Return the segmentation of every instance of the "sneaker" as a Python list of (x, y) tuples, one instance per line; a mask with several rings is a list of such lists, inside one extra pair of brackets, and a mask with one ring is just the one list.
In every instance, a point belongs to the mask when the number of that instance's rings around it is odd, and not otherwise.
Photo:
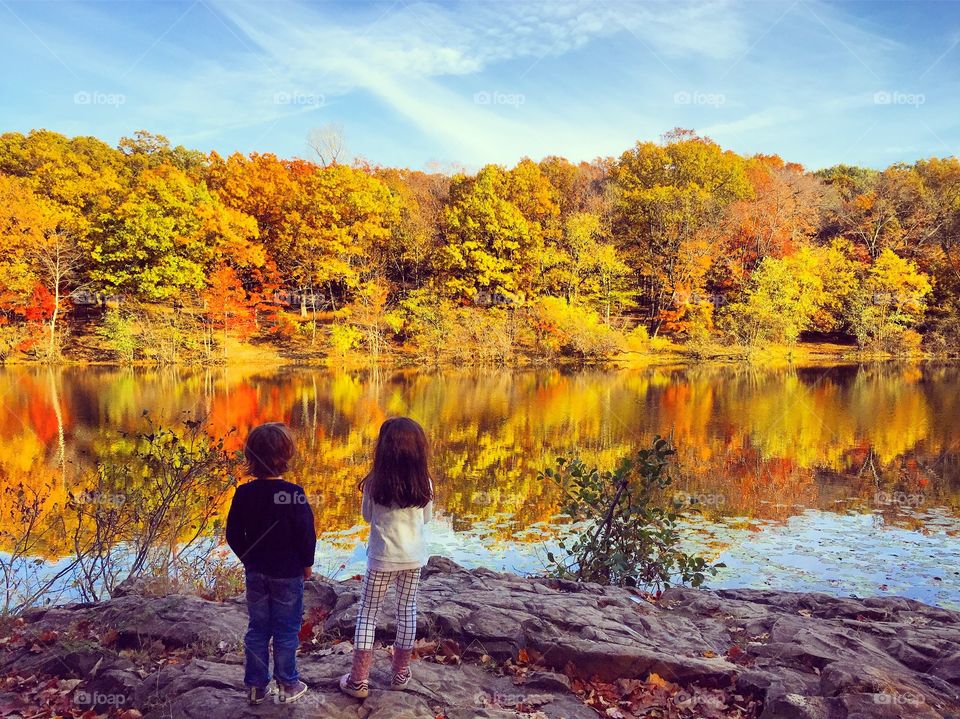
[(306, 694), (308, 687), (303, 681), (298, 681), (292, 685), (281, 685), (280, 690), (280, 702), (285, 703), (291, 703), (296, 701)]
[(268, 698), (276, 694), (277, 692), (276, 688), (269, 686), (265, 687), (248, 687), (248, 703), (252, 705), (258, 705), (264, 702)]
[(339, 686), (342, 692), (355, 698), (362, 699), (366, 698), (369, 694), (369, 681), (352, 682), (350, 674), (345, 674), (340, 679)]
[(391, 683), (391, 688), (399, 690), (405, 689), (409, 684), (412, 677), (411, 671), (409, 667), (396, 672), (393, 676)]

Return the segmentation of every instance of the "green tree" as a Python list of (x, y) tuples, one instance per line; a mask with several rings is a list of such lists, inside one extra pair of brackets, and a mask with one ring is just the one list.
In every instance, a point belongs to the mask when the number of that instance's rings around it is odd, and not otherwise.
[(444, 291), (451, 296), (472, 299), (482, 292), (512, 300), (521, 299), (529, 292), (533, 281), (533, 266), (529, 252), (531, 241), (531, 226), (519, 208), (505, 197), (506, 174), (501, 167), (489, 165), (480, 170), (475, 177), (458, 176), (452, 181), (449, 205), (444, 210), (441, 221), (444, 242), (437, 262)]
[(851, 302), (849, 312), (850, 325), (861, 347), (874, 343), (887, 350), (889, 340), (898, 341), (905, 329), (918, 325), (923, 319), (926, 309), (926, 301), (932, 290), (932, 286), (927, 275), (918, 270), (914, 263), (900, 257), (890, 249), (884, 249), (867, 272), (860, 289)]
[(199, 290), (205, 286), (207, 273), (220, 253), (262, 265), (263, 257), (252, 248), (250, 241), (256, 234), (256, 226), (252, 218), (227, 208), (201, 183), (194, 182), (182, 171), (166, 165), (142, 171), (128, 197), (115, 209), (104, 214), (95, 230), (81, 245), (88, 251), (92, 265), (88, 276), (96, 285), (112, 292), (130, 293), (143, 299), (157, 301), (171, 298), (186, 290)]
[(689, 131), (677, 130), (667, 135), (663, 144), (640, 143), (622, 155), (613, 170), (614, 196), (614, 234), (636, 274), (639, 292), (643, 298), (654, 330), (659, 330), (666, 311), (679, 291), (692, 292), (702, 291), (706, 273), (715, 254), (716, 233), (712, 230), (723, 208), (733, 201), (748, 196), (750, 189), (742, 158)]
[(733, 303), (726, 308), (724, 325), (736, 338), (748, 345), (770, 342), (794, 344), (801, 332), (811, 327), (814, 317), (824, 302), (824, 283), (817, 264), (818, 254), (811, 248), (805, 248), (793, 256), (782, 258), (766, 257), (753, 274), (744, 300)]

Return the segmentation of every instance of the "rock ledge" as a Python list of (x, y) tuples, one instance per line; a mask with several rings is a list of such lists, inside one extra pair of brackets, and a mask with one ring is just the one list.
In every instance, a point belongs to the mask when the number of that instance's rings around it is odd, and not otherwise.
[[(74, 703), (138, 709), (148, 719), (241, 719), (261, 716), (354, 718), (459, 719), (518, 716), (592, 718), (599, 715), (570, 690), (570, 675), (609, 682), (656, 677), (692, 691), (724, 690), (752, 699), (761, 719), (960, 718), (960, 614), (901, 598), (860, 599), (760, 590), (667, 590), (655, 605), (630, 590), (519, 577), (483, 569), (469, 570), (435, 556), (424, 570), (420, 596), (418, 636), (439, 641), (449, 655), (463, 656), (461, 664), (416, 661), (412, 686), (406, 693), (374, 689), (363, 704), (338, 694), (335, 681), (350, 667), (350, 644), (337, 641), (351, 636), (360, 581), (309, 580), (306, 592), (307, 641), (299, 662), (303, 678), (313, 689), (308, 699), (295, 705), (247, 707), (242, 692), (242, 639), (247, 621), (242, 600), (219, 603), (184, 595), (147, 597), (129, 594), (98, 605), (67, 605), (28, 614), (17, 638), (2, 645), (0, 669), (5, 676), (51, 676), (82, 681), (72, 688)], [(386, 650), (377, 651), (373, 684), (386, 685), (390, 661)], [(530, 664), (512, 676), (489, 668), (520, 658)], [(393, 637), (393, 613), (388, 608), (377, 637), (388, 643)], [(0, 707), (13, 700), (0, 689)]]

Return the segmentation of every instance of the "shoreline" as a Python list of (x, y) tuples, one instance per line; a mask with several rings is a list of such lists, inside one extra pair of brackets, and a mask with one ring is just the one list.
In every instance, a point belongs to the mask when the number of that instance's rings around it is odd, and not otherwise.
[(311, 357), (284, 357), (277, 355), (252, 358), (248, 356), (228, 357), (225, 361), (198, 364), (194, 362), (165, 363), (143, 360), (124, 362), (108, 359), (67, 358), (54, 362), (38, 359), (8, 359), (0, 364), (0, 368), (37, 367), (54, 368), (176, 369), (190, 367), (208, 369), (247, 367), (281, 370), (293, 368), (339, 370), (433, 371), (455, 369), (561, 369), (596, 368), (622, 369), (671, 366), (725, 365), (764, 366), (850, 365), (892, 363), (956, 363), (960, 358), (929, 353), (903, 355), (873, 352), (860, 352), (850, 346), (830, 343), (800, 343), (794, 346), (779, 346), (760, 348), (715, 346), (708, 355), (681, 345), (659, 352), (625, 351), (608, 358), (585, 360), (570, 358), (541, 359), (522, 356), (519, 361), (494, 363), (421, 363), (395, 358), (391, 361), (375, 360), (368, 356), (358, 355), (343, 362), (334, 362), (328, 354)]
[[(447, 559), (433, 556), (424, 571), (419, 603), (417, 655), (409, 692), (382, 691), (388, 658), (387, 650), (377, 650), (371, 695), (362, 706), (337, 692), (334, 682), (349, 666), (359, 580), (307, 580), (300, 660), (301, 674), (312, 690), (307, 701), (283, 709), (284, 717), (446, 718), (512, 717), (586, 719), (600, 715), (632, 717), (633, 706), (670, 708), (677, 717), (731, 717), (769, 719), (824, 719), (836, 717), (953, 717), (960, 709), (960, 614), (900, 598), (841, 599), (819, 594), (756, 590), (667, 589), (656, 601), (630, 589), (528, 578), (481, 569), (467, 570)], [(136, 711), (126, 717), (232, 719), (275, 715), (274, 706), (247, 707), (242, 691), (242, 654), (237, 651), (247, 622), (242, 597), (220, 603), (188, 595), (144, 596), (132, 592), (100, 604), (58, 606), (27, 613), (24, 624), (0, 640), (0, 671), (6, 677), (51, 676), (75, 705), (78, 698), (101, 711)], [(389, 607), (378, 623), (378, 640), (392, 641), (393, 624)], [(10, 691), (0, 689), (0, 700), (11, 701)]]

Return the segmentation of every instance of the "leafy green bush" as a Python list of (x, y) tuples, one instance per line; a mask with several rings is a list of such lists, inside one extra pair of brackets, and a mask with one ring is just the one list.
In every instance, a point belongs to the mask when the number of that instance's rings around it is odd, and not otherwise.
[(115, 352), (117, 358), (121, 363), (128, 364), (133, 363), (140, 345), (139, 336), (140, 332), (134, 319), (126, 312), (118, 308), (109, 308), (105, 314), (101, 325), (97, 328), (96, 333), (104, 339), (109, 348)]
[(542, 331), (543, 343), (552, 353), (567, 357), (573, 357), (584, 360), (607, 359), (622, 350), (624, 342), (622, 335), (605, 323), (597, 312), (585, 305), (572, 304), (561, 298), (545, 297), (540, 299), (534, 308), (535, 319)]
[(237, 485), (244, 469), (241, 456), (225, 447), (229, 434), (213, 438), (201, 420), (185, 418), (181, 428), (158, 425), (144, 412), (145, 429), (132, 435), (124, 434), (126, 452), (98, 466), (90, 482), (79, 495), (70, 494), (69, 508), (73, 510), (74, 587), (85, 601), (98, 601), (113, 594), (122, 583), (145, 578), (175, 582), (181, 573), (197, 584), (201, 576), (213, 580), (199, 569), (210, 566), (209, 556), (223, 529), (219, 521), (220, 508), (230, 490)]
[(668, 458), (676, 452), (667, 441), (658, 436), (649, 449), (640, 450), (634, 459), (624, 458), (615, 470), (602, 470), (588, 466), (578, 459), (557, 458), (557, 469), (546, 469), (538, 476), (555, 482), (563, 492), (562, 511), (571, 517), (578, 531), (570, 538), (561, 539), (559, 546), (563, 556), (548, 552), (549, 571), (553, 576), (585, 582), (659, 589), (672, 583), (688, 583), (695, 587), (701, 585), (708, 574), (716, 574), (716, 569), (700, 557), (685, 553), (678, 548), (680, 539), (677, 522), (676, 504), (667, 509), (660, 505), (665, 490), (672, 482)]

